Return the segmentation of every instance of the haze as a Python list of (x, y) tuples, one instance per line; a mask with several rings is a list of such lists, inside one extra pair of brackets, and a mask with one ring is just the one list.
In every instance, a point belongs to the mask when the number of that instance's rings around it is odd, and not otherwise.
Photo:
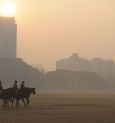
[(42, 64), (48, 70), (55, 70), (55, 64), (56, 60), (62, 59), (64, 57), (70, 56), (74, 52), (78, 52), (81, 56), (89, 58), (98, 57), (109, 59), (114, 59), (115, 57), (114, 49), (115, 45), (115, 0), (14, 0), (18, 6), (18, 11), (16, 17), (17, 22), (18, 26), (18, 57), (24, 58), (24, 60), (30, 64)]

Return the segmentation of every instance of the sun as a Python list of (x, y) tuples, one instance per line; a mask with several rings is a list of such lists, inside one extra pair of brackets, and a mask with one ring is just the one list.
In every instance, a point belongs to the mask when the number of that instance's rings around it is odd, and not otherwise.
[(11, 1), (7, 1), (0, 4), (0, 12), (2, 16), (5, 16), (10, 17), (15, 16), (16, 12), (16, 10), (17, 8), (15, 3)]

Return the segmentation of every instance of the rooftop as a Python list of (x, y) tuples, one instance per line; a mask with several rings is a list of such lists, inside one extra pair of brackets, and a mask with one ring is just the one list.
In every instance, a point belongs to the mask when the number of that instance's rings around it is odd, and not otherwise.
[(15, 23), (15, 18), (13, 17), (8, 17), (0, 16), (0, 24), (1, 22), (4, 23), (8, 22), (6, 23), (10, 22), (11, 24), (11, 22), (14, 23)]

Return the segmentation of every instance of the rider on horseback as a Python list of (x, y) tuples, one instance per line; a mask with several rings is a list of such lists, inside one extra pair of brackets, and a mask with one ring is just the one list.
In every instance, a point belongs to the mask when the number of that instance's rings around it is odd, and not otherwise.
[(20, 86), (20, 91), (23, 91), (25, 89), (25, 85), (23, 80)]
[(0, 79), (0, 93), (2, 93), (3, 89), (2, 83)]
[(15, 80), (13, 87), (14, 88), (16, 93), (18, 93), (19, 89), (17, 84), (17, 80)]

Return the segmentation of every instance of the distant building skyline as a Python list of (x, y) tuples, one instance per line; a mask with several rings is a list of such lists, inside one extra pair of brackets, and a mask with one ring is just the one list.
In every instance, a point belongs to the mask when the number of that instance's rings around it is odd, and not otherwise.
[(107, 60), (99, 58), (95, 58), (90, 60), (85, 58), (80, 57), (78, 53), (73, 53), (72, 56), (69, 57), (61, 60), (56, 61), (56, 69), (59, 70), (61, 69), (64, 70), (80, 71), (84, 71), (93, 72), (103, 76), (107, 75), (111, 75), (115, 74), (115, 62), (112, 60)]
[(46, 72), (44, 68), (41, 64), (35, 64), (30, 66), (32, 66), (32, 67), (38, 70), (43, 73), (45, 73)]
[(15, 18), (13, 17), (6, 17), (0, 16), (0, 58), (8, 57), (9, 58), (16, 58), (17, 56), (17, 25), (15, 21)]

